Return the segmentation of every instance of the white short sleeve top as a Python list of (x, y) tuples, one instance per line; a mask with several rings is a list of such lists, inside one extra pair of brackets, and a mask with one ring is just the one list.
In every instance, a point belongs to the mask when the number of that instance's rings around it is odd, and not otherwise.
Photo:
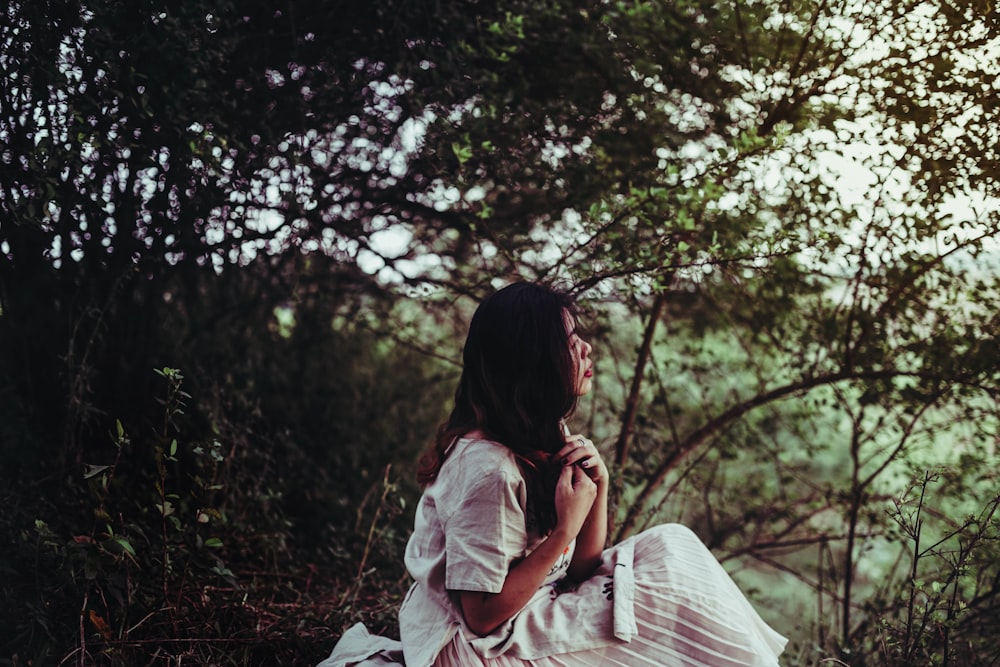
[[(430, 666), (440, 650), (464, 624), (455, 590), (499, 593), (514, 562), (525, 557), (541, 538), (528, 532), (526, 516), (527, 489), (514, 453), (502, 445), (485, 439), (461, 438), (454, 444), (435, 481), (426, 488), (416, 509), (415, 526), (405, 552), (405, 565), (415, 581), (400, 610), (400, 629), (407, 665)], [(546, 584), (564, 577), (573, 553), (571, 544), (546, 579)]]

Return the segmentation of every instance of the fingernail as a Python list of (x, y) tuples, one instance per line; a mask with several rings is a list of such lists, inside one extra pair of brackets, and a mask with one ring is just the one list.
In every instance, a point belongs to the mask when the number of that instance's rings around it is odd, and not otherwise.
[(585, 460), (581, 463), (581, 467), (585, 468), (589, 467), (589, 460)]

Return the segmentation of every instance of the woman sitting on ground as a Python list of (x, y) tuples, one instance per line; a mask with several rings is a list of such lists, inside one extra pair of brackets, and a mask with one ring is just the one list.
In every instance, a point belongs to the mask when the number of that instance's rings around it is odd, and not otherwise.
[(503, 667), (529, 664), (556, 667), (587, 665), (722, 667), (777, 665), (786, 640), (765, 624), (718, 562), (691, 531), (677, 524), (657, 526), (605, 550), (609, 472), (593, 441), (564, 427), (579, 398), (591, 390), (593, 379), (592, 348), (577, 332), (574, 305), (566, 295), (543, 285), (517, 282), (483, 300), (472, 320), (463, 353), (464, 364), (451, 416), (443, 425), (417, 476), (425, 486), (404, 560), (414, 582), (399, 611), (401, 643), (369, 635), (360, 623), (347, 632), (321, 667), (395, 664), (403, 660), (410, 667), (485, 665)]

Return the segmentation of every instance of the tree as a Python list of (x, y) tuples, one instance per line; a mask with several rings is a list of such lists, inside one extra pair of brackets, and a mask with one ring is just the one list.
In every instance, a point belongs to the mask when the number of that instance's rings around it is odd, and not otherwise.
[[(992, 615), (997, 597), (988, 584), (971, 587), (962, 569), (994, 548), (990, 539), (970, 539), (972, 526), (990, 526), (989, 501), (971, 471), (994, 461), (996, 374), (996, 186), (995, 13), (974, 1), (720, 3), (500, 1), (426, 7), (400, 2), (253, 4), (202, 1), (162, 7), (152, 3), (10, 3), (1, 29), (3, 73), (0, 316), (4, 457), (33, 476), (55, 449), (58, 469), (71, 470), (109, 447), (105, 434), (111, 414), (141, 426), (159, 419), (153, 369), (181, 356), (200, 368), (194, 381), (207, 388), (235, 364), (249, 367), (236, 386), (250, 407), (295, 385), (282, 367), (310, 368), (309, 350), (326, 350), (327, 322), (356, 317), (393, 351), (420, 348), (428, 367), (406, 356), (414, 377), (445, 378), (454, 352), (444, 313), (514, 276), (561, 281), (582, 296), (601, 344), (599, 393), (584, 412), (618, 468), (618, 534), (670, 515), (692, 520), (723, 557), (757, 558), (806, 582), (822, 611), (836, 606), (839, 626), (833, 634), (817, 619), (818, 645), (876, 654), (877, 619), (900, 619), (909, 632), (917, 613), (894, 616), (893, 597), (905, 585), (864, 550), (871, 544), (897, 549), (894, 526), (915, 526), (902, 509), (894, 522), (875, 508), (905, 492), (901, 469), (944, 466), (984, 513), (948, 538), (972, 545), (944, 587), (972, 611), (945, 619), (955, 638)], [(312, 421), (311, 402), (275, 401), (301, 421), (310, 456), (323, 460), (323, 420)], [(391, 324), (411, 302), (428, 309), (412, 326), (420, 340)], [(739, 468), (757, 475), (741, 498), (723, 486)], [(946, 562), (911, 539), (915, 568)], [(375, 342), (356, 356), (377, 369), (389, 353)], [(965, 458), (951, 461), (935, 449), (958, 434)], [(275, 313), (297, 324), (258, 343), (249, 332), (282, 326)], [(901, 633), (901, 661), (925, 646)], [(863, 585), (868, 573), (887, 573), (884, 591)], [(276, 426), (271, 447), (291, 447), (291, 441)], [(953, 499), (932, 495), (944, 512), (959, 511)], [(35, 440), (59, 445), (27, 451), (18, 444)], [(189, 332), (179, 344), (165, 322)], [(376, 472), (375, 460), (344, 457)], [(393, 396), (373, 382), (371, 396)], [(682, 505), (696, 488), (700, 505)]]

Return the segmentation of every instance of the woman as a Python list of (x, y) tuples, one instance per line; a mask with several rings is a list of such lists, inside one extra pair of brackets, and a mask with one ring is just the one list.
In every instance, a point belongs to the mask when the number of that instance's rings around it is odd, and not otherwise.
[(775, 665), (786, 641), (762, 621), (723, 569), (692, 532), (679, 525), (659, 526), (606, 550), (608, 470), (590, 439), (567, 431), (563, 422), (574, 410), (578, 398), (592, 389), (591, 346), (576, 333), (574, 305), (564, 294), (535, 283), (515, 283), (486, 298), (474, 314), (463, 353), (464, 364), (452, 414), (439, 431), (434, 448), (424, 457), (418, 478), (425, 486), (404, 560), (414, 582), (399, 612), (401, 644), (369, 635), (360, 624), (349, 630), (322, 667), (389, 664), (404, 656), (408, 667), (484, 665), (615, 665), (756, 666)]

